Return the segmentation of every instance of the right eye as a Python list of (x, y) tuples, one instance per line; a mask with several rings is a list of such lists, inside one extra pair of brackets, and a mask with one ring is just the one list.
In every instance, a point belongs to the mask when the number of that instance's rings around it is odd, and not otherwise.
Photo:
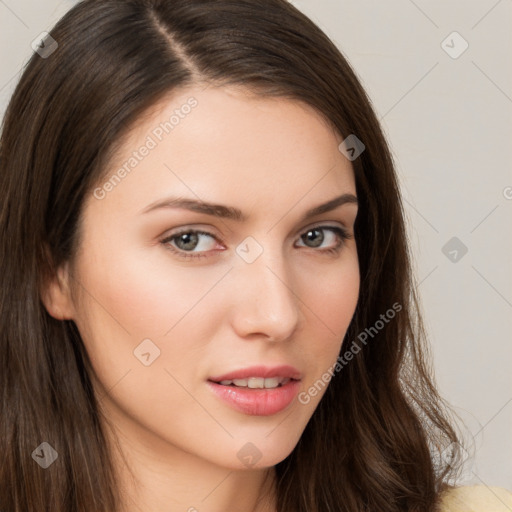
[(207, 232), (189, 229), (170, 235), (161, 241), (167, 248), (176, 253), (181, 257), (188, 258), (206, 257), (205, 253), (213, 250), (218, 242), (215, 236)]

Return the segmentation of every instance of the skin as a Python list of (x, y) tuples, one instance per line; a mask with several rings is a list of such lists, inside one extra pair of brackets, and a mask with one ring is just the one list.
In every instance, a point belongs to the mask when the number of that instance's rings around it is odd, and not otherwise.
[[(119, 453), (113, 449), (125, 511), (179, 512), (274, 511), (276, 506), (270, 488), (275, 466), (292, 452), (326, 388), (304, 404), (295, 399), (285, 410), (270, 416), (253, 416), (234, 410), (209, 390), (207, 377), (250, 366), (289, 364), (303, 372), (299, 390), (304, 393), (334, 364), (358, 300), (360, 282), (356, 239), (343, 240), (328, 229), (313, 233), (319, 247), (300, 237), (317, 226), (343, 227), (352, 235), (358, 204), (347, 203), (331, 211), (301, 221), (302, 216), (309, 209), (345, 193), (356, 195), (353, 167), (337, 148), (342, 139), (313, 108), (293, 100), (257, 97), (239, 87), (192, 87), (171, 93), (137, 121), (110, 164), (107, 179), (146, 141), (149, 134), (193, 95), (198, 105), (142, 159), (130, 173), (100, 200), (91, 193), (84, 204), (80, 246), (75, 258), (60, 269), (45, 293), (44, 303), (52, 316), (75, 321), (94, 367), (93, 380), (112, 444), (118, 438)], [(248, 218), (242, 222), (179, 208), (162, 208), (141, 214), (147, 206), (173, 195), (236, 207)], [(180, 252), (177, 242), (162, 241), (183, 228), (205, 230), (213, 236), (200, 236), (201, 258), (186, 259), (168, 249), (170, 244)], [(144, 339), (149, 339), (160, 349), (160, 356), (146, 367), (133, 353)], [(250, 235), (264, 251), (250, 264), (237, 254), (236, 247)], [(236, 455), (250, 441), (261, 456), (256, 464), (246, 465)], [(322, 250), (339, 246), (331, 255)]]

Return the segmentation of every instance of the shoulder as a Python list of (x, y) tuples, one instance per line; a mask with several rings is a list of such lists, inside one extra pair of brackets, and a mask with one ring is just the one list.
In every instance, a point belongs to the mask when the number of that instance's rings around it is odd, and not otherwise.
[(477, 485), (473, 486), (469, 486), (453, 487), (446, 490), (441, 494), (439, 512), (507, 512), (512, 510), (512, 492), (500, 487), (489, 487), (482, 485)]

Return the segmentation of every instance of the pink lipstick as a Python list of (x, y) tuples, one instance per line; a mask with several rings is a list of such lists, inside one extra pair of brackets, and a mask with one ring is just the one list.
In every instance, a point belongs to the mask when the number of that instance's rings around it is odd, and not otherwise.
[(256, 366), (234, 371), (221, 375), (208, 378), (208, 384), (216, 396), (235, 409), (245, 414), (263, 416), (273, 415), (283, 410), (291, 404), (298, 392), (302, 376), (296, 368), (286, 365), (272, 367)]

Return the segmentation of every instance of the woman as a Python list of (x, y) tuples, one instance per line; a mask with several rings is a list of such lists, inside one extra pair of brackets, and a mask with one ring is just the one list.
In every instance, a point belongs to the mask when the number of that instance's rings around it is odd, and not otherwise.
[(459, 458), (457, 439), (428, 373), (422, 349), (424, 333), (414, 291), (398, 186), (390, 154), (369, 100), (343, 56), (315, 25), (284, 0), (84, 0), (63, 17), (28, 64), (7, 110), (0, 147), (2, 253), (1, 422), (0, 511), (239, 511), (243, 512), (418, 511), (450, 510), (455, 495), (444, 491)]

